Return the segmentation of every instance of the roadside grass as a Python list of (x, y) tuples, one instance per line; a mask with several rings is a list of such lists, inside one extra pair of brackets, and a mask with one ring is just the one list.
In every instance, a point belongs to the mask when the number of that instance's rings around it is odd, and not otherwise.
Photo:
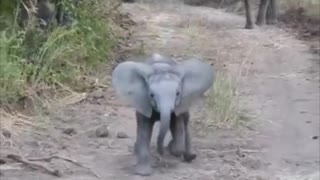
[(74, 90), (81, 90), (84, 88), (72, 86), (78, 81), (83, 81), (79, 76), (90, 74), (97, 66), (107, 63), (113, 58), (113, 47), (117, 44), (118, 40), (111, 24), (112, 19), (101, 12), (105, 9), (105, 5), (99, 7), (99, 4), (110, 4), (108, 0), (100, 0), (96, 1), (84, 1), (76, 8), (74, 7), (73, 11), (79, 19), (69, 26), (57, 26), (53, 24), (47, 29), (43, 30), (37, 25), (36, 21), (31, 19), (25, 28), (18, 27), (18, 21), (16, 12), (11, 16), (15, 16), (12, 22), (8, 23), (4, 16), (1, 17), (1, 24), (7, 24), (0, 30), (0, 63), (1, 67), (0, 76), (0, 105), (3, 106), (14, 104), (22, 98), (30, 95), (30, 91), (34, 95), (63, 89)]
[(256, 121), (245, 111), (239, 107), (239, 100), (236, 93), (237, 89), (236, 87), (234, 78), (225, 72), (216, 72), (213, 87), (207, 91), (205, 95), (204, 100), (201, 104), (202, 108), (198, 107), (196, 111), (193, 114), (193, 120), (189, 122), (191, 122), (191, 128), (194, 134), (200, 137), (204, 137), (208, 136), (212, 133), (219, 129), (231, 129), (239, 131), (247, 132), (253, 126)]
[(211, 132), (215, 129), (225, 129), (234, 128), (241, 129), (248, 126), (252, 123), (252, 119), (244, 112), (240, 109), (238, 105), (238, 101), (236, 91), (235, 80), (229, 75), (224, 72), (216, 72), (213, 86), (206, 94), (204, 102), (205, 110), (203, 117), (197, 118), (198, 120), (192, 124), (198, 135), (205, 135)]
[(212, 89), (210, 89), (207, 95), (206, 102), (208, 110), (208, 121), (210, 122), (205, 123), (209, 126), (215, 126), (219, 127), (226, 126), (231, 126), (237, 124), (238, 115), (237, 112), (235, 101), (235, 96), (236, 87), (235, 87), (233, 79), (229, 76), (222, 72), (217, 72), (215, 75), (215, 79), (214, 84)]
[(47, 29), (40, 28), (34, 15), (30, 13), (30, 18), (27, 24), (23, 27), (19, 26), (18, 11), (11, 6), (1, 6), (5, 3), (20, 2), (20, 1), (3, 0), (1, 4), (0, 10), (7, 7), (7, 11), (0, 11), (0, 134), (0, 140), (3, 141), (2, 132), (7, 131), (14, 134), (31, 127), (44, 127), (50, 124), (47, 115), (49, 109), (53, 109), (57, 106), (63, 106), (81, 101), (86, 97), (86, 92), (94, 86), (97, 81), (97, 69), (109, 69), (115, 58), (115, 52), (119, 49), (118, 45), (128, 38), (123, 27), (128, 25), (123, 23), (123, 17), (117, 9), (121, 4), (121, 1), (115, 0), (96, 0), (80, 1), (79, 6), (74, 7), (65, 1), (66, 5), (76, 18), (72, 24), (65, 26), (57, 26), (55, 22), (50, 23)]

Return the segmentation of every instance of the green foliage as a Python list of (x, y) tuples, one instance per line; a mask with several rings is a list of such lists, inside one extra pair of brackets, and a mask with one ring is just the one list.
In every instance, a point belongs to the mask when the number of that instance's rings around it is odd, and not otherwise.
[(111, 55), (113, 46), (117, 42), (112, 32), (108, 18), (98, 16), (95, 12), (99, 10), (99, 5), (97, 4), (107, 0), (90, 0), (82, 2), (76, 7), (71, 5), (70, 1), (63, 1), (71, 13), (75, 14), (76, 19), (70, 26), (58, 26), (52, 22), (47, 29), (41, 29), (33, 16), (30, 21), (24, 29), (16, 25), (18, 21), (15, 11), (11, 11), (13, 19), (8, 24), (8, 14), (0, 14), (0, 23), (2, 26), (0, 34), (0, 105), (16, 102), (20, 98), (26, 96), (27, 90), (31, 89), (36, 92), (41, 89), (46, 88), (56, 88), (58, 84), (74, 83), (79, 75), (93, 70), (96, 66), (106, 62)]
[(16, 0), (1, 0), (0, 3), (0, 30), (2, 30), (6, 27), (10, 25), (12, 25), (12, 23), (16, 23), (14, 21), (16, 18), (16, 9), (18, 5)]
[(0, 35), (1, 35), (0, 40), (0, 65), (1, 69), (0, 74), (0, 102), (10, 101), (14, 101), (22, 92), (21, 92), (26, 82), (25, 72), (24, 74), (23, 66), (25, 59), (22, 58), (23, 51), (21, 47), (22, 47), (23, 41), (19, 36), (19, 34), (10, 34), (6, 31), (2, 31)]

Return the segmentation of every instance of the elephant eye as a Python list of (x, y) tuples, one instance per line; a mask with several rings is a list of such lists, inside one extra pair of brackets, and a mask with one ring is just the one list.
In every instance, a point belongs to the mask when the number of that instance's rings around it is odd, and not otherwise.
[(154, 98), (154, 94), (152, 92), (150, 95), (151, 98)]
[(176, 92), (176, 96), (179, 96), (180, 94), (180, 92)]

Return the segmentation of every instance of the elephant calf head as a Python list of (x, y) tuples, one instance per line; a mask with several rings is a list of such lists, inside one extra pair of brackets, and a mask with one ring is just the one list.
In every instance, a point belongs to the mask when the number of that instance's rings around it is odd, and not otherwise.
[(157, 143), (159, 153), (163, 154), (163, 141), (169, 128), (171, 114), (179, 115), (185, 112), (187, 112), (194, 101), (205, 93), (213, 84), (213, 70), (210, 65), (195, 58), (187, 60), (178, 64), (170, 59), (163, 58), (161, 55), (156, 54), (148, 62), (139, 62), (127, 61), (119, 64), (114, 70), (112, 74), (112, 84), (118, 94), (125, 97), (136, 109), (140, 113), (147, 117), (151, 117), (153, 109), (160, 113), (160, 129)]

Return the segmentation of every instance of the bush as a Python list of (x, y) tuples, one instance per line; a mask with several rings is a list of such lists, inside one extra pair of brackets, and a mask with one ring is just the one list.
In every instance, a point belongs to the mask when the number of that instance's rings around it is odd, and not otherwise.
[(69, 10), (75, 14), (77, 18), (71, 26), (59, 26), (52, 24), (46, 29), (41, 29), (33, 17), (26, 27), (22, 28), (17, 25), (18, 12), (16, 8), (9, 17), (13, 17), (10, 22), (7, 14), (1, 14), (0, 21), (1, 28), (0, 37), (0, 105), (13, 103), (22, 97), (25, 97), (30, 89), (36, 92), (44, 88), (58, 88), (62, 84), (71, 83), (76, 80), (79, 75), (89, 72), (98, 65), (106, 62), (111, 55), (112, 49), (117, 41), (112, 32), (110, 19), (97, 13), (101, 11), (99, 2), (105, 4), (107, 0), (84, 0), (80, 2), (79, 6), (75, 7), (70, 4), (66, 4)]

